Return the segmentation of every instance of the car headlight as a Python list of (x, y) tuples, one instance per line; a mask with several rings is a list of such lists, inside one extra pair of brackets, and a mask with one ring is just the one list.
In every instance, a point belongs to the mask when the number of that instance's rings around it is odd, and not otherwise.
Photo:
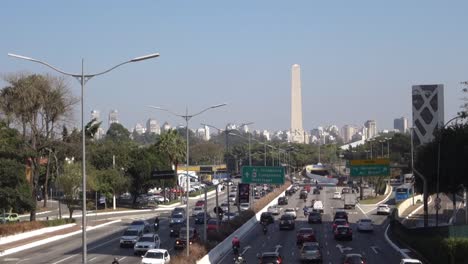
[(120, 238), (120, 243), (124, 243), (125, 242), (121, 239)]
[(136, 239), (132, 239), (132, 242), (135, 243), (138, 241)]
[(176, 241), (176, 244), (179, 244), (179, 241)]
[(171, 218), (170, 223), (174, 223), (174, 219), (172, 219)]

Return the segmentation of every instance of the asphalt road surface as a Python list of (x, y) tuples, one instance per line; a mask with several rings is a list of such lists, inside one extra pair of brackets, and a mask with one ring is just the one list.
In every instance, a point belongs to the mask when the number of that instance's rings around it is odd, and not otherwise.
[[(367, 260), (366, 264), (379, 263), (377, 264), (395, 263), (399, 263), (401, 259), (400, 255), (387, 243), (384, 237), (384, 232), (388, 221), (386, 220), (387, 216), (380, 215), (376, 215), (376, 206), (360, 206), (353, 210), (347, 210), (349, 215), (349, 221), (353, 230), (353, 241), (336, 241), (333, 236), (331, 224), (336, 209), (343, 208), (344, 201), (332, 199), (333, 194), (336, 190), (341, 191), (341, 187), (324, 187), (319, 195), (308, 194), (307, 205), (310, 206), (312, 199), (322, 200), (324, 207), (324, 212), (322, 216), (322, 224), (308, 224), (302, 210), (304, 206), (304, 201), (299, 199), (299, 191), (289, 198), (289, 204), (281, 206), (283, 208), (298, 208), (295, 230), (287, 230), (279, 231), (279, 225), (278, 220), (280, 216), (275, 216), (275, 223), (268, 226), (268, 233), (264, 235), (260, 223), (246, 238), (241, 241), (241, 248), (240, 252), (244, 252), (244, 257), (248, 263), (258, 263), (257, 254), (279, 250), (280, 253), (285, 263), (300, 263), (300, 253), (299, 249), (296, 245), (296, 232), (302, 227), (314, 227), (318, 241), (322, 247), (323, 263), (330, 264), (343, 263), (344, 255), (350, 253), (358, 253), (363, 255)], [(374, 221), (374, 233), (362, 233), (357, 231), (356, 221), (367, 216)], [(233, 263), (233, 256), (231, 252), (223, 258), (219, 263)]]

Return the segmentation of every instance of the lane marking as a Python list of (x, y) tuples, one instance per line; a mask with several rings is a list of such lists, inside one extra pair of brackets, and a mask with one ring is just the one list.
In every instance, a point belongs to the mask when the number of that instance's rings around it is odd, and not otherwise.
[(94, 257), (90, 259), (89, 258), (89, 262), (91, 262), (97, 258), (98, 257)]
[(57, 264), (65, 261), (78, 255), (79, 254), (75, 254), (73, 255), (72, 255), (68, 257), (53, 263), (51, 264)]

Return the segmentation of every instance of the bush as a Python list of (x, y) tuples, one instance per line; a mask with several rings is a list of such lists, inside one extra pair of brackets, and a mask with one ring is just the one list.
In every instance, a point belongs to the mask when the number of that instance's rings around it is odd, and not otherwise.
[(40, 221), (47, 227), (58, 226), (76, 222), (75, 219), (63, 218), (61, 219), (57, 219), (45, 221)]
[(73, 223), (76, 221), (73, 219), (67, 219), (63, 218), (61, 219), (57, 219), (45, 221), (34, 221), (30, 222), (28, 221), (16, 223), (12, 223), (1, 225), (0, 226), (0, 236), (8, 236), (17, 234), (31, 231), (47, 227), (58, 226), (71, 223)]
[(195, 264), (197, 260), (201, 259), (204, 255), (205, 256), (208, 252), (204, 245), (197, 243), (193, 243), (195, 244), (190, 245), (189, 252), (190, 250), (190, 256), (187, 257), (185, 253), (186, 249), (183, 249), (180, 253), (180, 254), (173, 257), (171, 257), (171, 264)]
[(466, 258), (466, 252), (468, 252), (468, 238), (462, 237), (456, 237), (454, 238), (447, 238), (442, 241), (442, 246), (445, 251), (449, 255), (450, 261), (450, 263), (468, 263), (468, 258)]

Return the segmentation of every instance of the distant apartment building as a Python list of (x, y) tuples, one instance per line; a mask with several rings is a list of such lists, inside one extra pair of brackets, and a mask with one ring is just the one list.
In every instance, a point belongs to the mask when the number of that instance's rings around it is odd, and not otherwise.
[(150, 119), (147, 120), (146, 125), (146, 133), (150, 133), (159, 135), (161, 132), (161, 128), (158, 121), (150, 118)]
[(162, 126), (162, 132), (166, 132), (171, 129), (171, 128), (170, 124), (166, 121)]
[(119, 123), (118, 118), (118, 111), (116, 110), (112, 110), (109, 112), (108, 121), (109, 128), (111, 124), (115, 123)]
[(270, 132), (266, 130), (263, 130), (261, 133), (262, 136), (265, 137), (266, 140), (269, 141), (271, 140)]
[[(100, 116), (100, 112), (97, 110), (92, 110), (91, 113), (91, 120), (96, 120), (92, 123), (95, 124), (101, 122)], [(96, 132), (93, 137), (98, 140), (104, 137), (105, 132), (103, 128), (102, 127), (102, 123), (101, 125)]]
[(394, 129), (397, 130), (402, 133), (406, 133), (408, 130), (408, 119), (405, 117), (402, 117), (394, 119)]
[(344, 125), (342, 128), (342, 136), (344, 143), (348, 143), (352, 141), (352, 137), (356, 132), (356, 127), (352, 125)]
[(210, 135), (210, 131), (208, 126), (203, 126), (205, 127), (199, 128), (197, 129), (195, 133), (197, 137), (198, 137), (205, 141), (209, 141), (211, 137)]
[(145, 133), (146, 129), (145, 128), (141, 123), (137, 123), (135, 126), (134, 130), (137, 134), (141, 135)]
[(366, 127), (367, 131), (366, 130), (367, 134), (365, 136), (366, 139), (369, 139), (374, 137), (378, 134), (376, 122), (375, 120), (367, 120), (364, 125)]

